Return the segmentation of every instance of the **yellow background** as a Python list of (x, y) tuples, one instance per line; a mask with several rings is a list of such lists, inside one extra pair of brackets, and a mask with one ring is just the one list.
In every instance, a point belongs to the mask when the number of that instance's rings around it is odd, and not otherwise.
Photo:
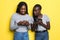
[[(42, 8), (42, 13), (45, 14), (47, 14), (49, 16), (51, 25), (51, 29), (49, 31), (49, 39), (52, 40), (60, 40), (60, 0), (0, 0), (0, 40), (13, 40), (13, 31), (12, 33), (9, 29), (10, 25), (9, 27), (10, 19), (12, 14), (15, 13), (17, 5), (20, 1), (24, 1), (28, 4), (28, 8), (29, 12), (28, 10), (30, 17), (32, 14), (32, 9), (34, 5), (38, 3), (39, 4), (41, 4), (43, 9)], [(29, 38), (30, 40), (34, 40), (34, 33), (30, 31), (29, 32)]]

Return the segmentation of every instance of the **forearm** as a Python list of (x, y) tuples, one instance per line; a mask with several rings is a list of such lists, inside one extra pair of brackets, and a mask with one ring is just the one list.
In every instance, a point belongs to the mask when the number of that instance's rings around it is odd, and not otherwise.
[(17, 26), (11, 26), (10, 28), (11, 30), (15, 30), (19, 27)]
[(50, 26), (45, 24), (43, 24), (41, 25), (47, 29), (50, 29)]

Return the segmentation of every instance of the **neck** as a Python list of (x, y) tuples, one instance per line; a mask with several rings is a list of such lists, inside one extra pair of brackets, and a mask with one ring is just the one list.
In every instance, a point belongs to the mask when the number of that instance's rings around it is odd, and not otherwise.
[(22, 14), (20, 15), (24, 15), (26, 14)]
[(27, 15), (25, 14), (17, 13), (20, 15)]

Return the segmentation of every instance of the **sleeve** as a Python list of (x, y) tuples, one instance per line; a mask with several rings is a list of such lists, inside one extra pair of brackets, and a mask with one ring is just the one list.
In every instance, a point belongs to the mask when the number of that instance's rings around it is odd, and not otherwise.
[(46, 14), (46, 22), (50, 22), (50, 20)]
[(12, 30), (14, 30), (18, 28), (17, 24), (15, 20), (15, 17), (13, 16), (11, 17), (10, 28)]
[(33, 24), (34, 20), (33, 17), (31, 17), (29, 23), (32, 24)]
[(31, 23), (32, 25), (34, 21), (33, 17), (30, 17), (29, 24), (30, 24), (28, 28), (29, 29), (31, 29)]

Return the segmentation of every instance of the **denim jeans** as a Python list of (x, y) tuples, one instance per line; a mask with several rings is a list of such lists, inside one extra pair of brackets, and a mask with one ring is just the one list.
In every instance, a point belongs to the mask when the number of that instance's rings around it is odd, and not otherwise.
[(35, 36), (35, 40), (49, 40), (48, 32), (46, 31), (44, 32), (39, 32), (37, 33), (36, 31)]
[(14, 40), (29, 40), (28, 33), (29, 32), (15, 32), (14, 35)]

